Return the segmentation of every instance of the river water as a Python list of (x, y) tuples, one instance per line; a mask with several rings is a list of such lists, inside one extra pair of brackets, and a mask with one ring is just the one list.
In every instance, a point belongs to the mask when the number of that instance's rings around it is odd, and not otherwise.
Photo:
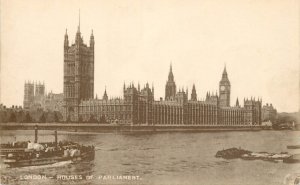
[[(237, 131), (231, 132), (211, 132), (191, 133), (177, 132), (140, 134), (108, 133), (75, 133), (58, 131), (58, 140), (69, 140), (95, 146), (97, 150), (94, 161), (73, 164), (66, 162), (46, 166), (15, 168), (6, 168), (2, 163), (0, 171), (3, 184), (84, 184), (88, 185), (109, 184), (149, 184), (166, 185), (177, 184), (196, 185), (200, 184), (217, 185), (254, 185), (258, 184), (263, 185), (270, 184), (274, 185), (285, 184), (284, 180), (289, 174), (300, 173), (300, 164), (288, 164), (280, 162), (272, 162), (256, 160), (249, 161), (238, 159), (227, 160), (213, 157), (217, 151), (232, 147), (241, 147), (248, 150), (259, 152), (263, 151), (281, 153), (279, 152), (300, 153), (300, 150), (293, 150), (285, 148), (287, 145), (300, 144), (300, 131), (271, 131), (241, 132)], [(34, 140), (34, 131), (1, 131), (1, 143), (12, 141)], [(54, 136), (52, 131), (39, 131), (39, 141), (54, 141)], [(46, 179), (38, 180), (41, 176), (46, 177)]]

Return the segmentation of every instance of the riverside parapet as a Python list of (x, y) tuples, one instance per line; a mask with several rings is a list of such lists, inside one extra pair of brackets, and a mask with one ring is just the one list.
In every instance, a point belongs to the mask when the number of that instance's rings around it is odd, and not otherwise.
[(76, 132), (135, 132), (199, 132), (206, 131), (210, 132), (219, 131), (257, 131), (261, 130), (261, 126), (240, 126), (218, 125), (160, 125), (126, 125), (108, 124), (86, 123), (0, 123), (0, 130), (32, 130), (37, 125), (40, 130), (56, 130)]

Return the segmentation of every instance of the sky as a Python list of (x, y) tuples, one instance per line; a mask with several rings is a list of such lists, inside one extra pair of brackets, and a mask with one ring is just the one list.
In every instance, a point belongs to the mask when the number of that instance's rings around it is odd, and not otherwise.
[(200, 100), (205, 97), (207, 91), (216, 92), (225, 64), (231, 84), (231, 106), (235, 103), (237, 96), (241, 103), (244, 98), (258, 97), (263, 99), (263, 104), (272, 103), (279, 112), (291, 112), (299, 110), (299, 61), (300, 53), (299, 0), (162, 0), (86, 0), (82, 1), (78, 0), (0, 0), (1, 15), (1, 59), (0, 102), (7, 106), (16, 105), (22, 105), (25, 80), (45, 82), (47, 92), (61, 93), (63, 89), (63, 49), (64, 35), (67, 28), (70, 43), (74, 42), (80, 15), (80, 29), (85, 43), (89, 44), (89, 38), (93, 29), (95, 40), (95, 96), (102, 97), (105, 87), (109, 97), (122, 97), (123, 82), (127, 84), (132, 82), (136, 85), (140, 83), (142, 87), (147, 82), (155, 87), (155, 100), (164, 97), (165, 86), (171, 62), (177, 87), (191, 90), (194, 83)]

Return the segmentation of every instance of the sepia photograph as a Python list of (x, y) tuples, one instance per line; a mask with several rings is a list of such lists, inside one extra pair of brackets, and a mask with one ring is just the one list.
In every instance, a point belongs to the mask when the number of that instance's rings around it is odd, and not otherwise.
[(0, 185), (185, 185), (300, 185), (300, 75), (300, 0), (119, 0), (0, 0)]

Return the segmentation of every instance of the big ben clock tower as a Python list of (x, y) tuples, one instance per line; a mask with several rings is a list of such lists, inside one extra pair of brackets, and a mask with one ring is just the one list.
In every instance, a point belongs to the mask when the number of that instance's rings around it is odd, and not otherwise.
[(230, 92), (231, 88), (230, 81), (229, 81), (226, 69), (226, 65), (225, 67), (222, 75), (222, 78), (220, 82), (219, 83), (219, 101), (220, 101), (219, 103), (220, 107), (230, 107)]

